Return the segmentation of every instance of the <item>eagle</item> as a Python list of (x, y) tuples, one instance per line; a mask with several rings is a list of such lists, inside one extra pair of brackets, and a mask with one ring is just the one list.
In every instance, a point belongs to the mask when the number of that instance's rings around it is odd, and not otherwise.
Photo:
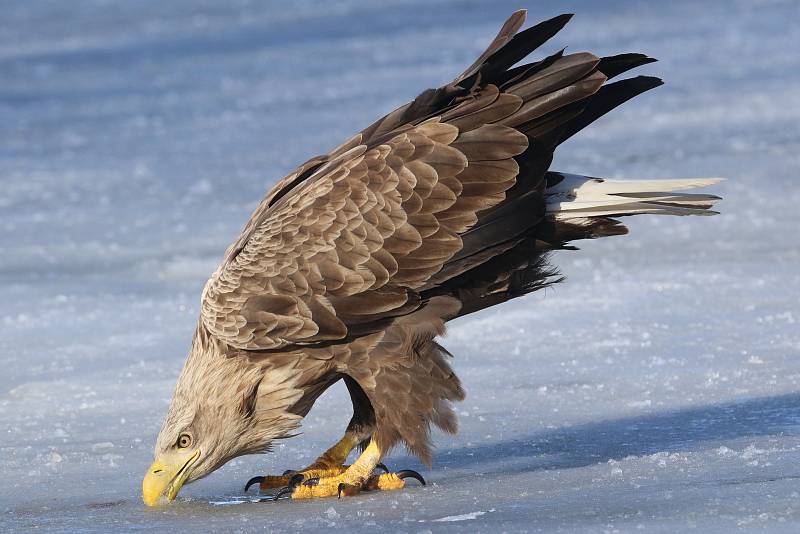
[[(458, 424), (450, 403), (464, 399), (465, 393), (451, 365), (452, 355), (437, 342), (447, 322), (527, 294), (563, 280), (547, 256), (554, 250), (574, 249), (573, 241), (628, 233), (618, 218), (636, 214), (709, 215), (718, 196), (681, 191), (718, 182), (718, 178), (617, 181), (549, 170), (556, 147), (613, 108), (663, 82), (647, 75), (606, 83), (622, 73), (655, 60), (643, 54), (626, 53), (602, 58), (587, 52), (559, 53), (525, 63), (527, 56), (555, 34), (572, 18), (566, 13), (521, 31), (527, 11), (514, 12), (479, 58), (449, 84), (424, 91), (412, 101), (387, 114), (328, 153), (308, 160), (284, 178), (264, 197), (202, 291), (200, 315), (188, 355), (155, 445), (155, 457), (143, 480), (143, 500), (148, 506), (174, 499), (184, 484), (203, 478), (235, 457), (269, 451), (273, 441), (292, 436), (323, 391), (342, 380), (352, 398), (353, 414), (342, 438), (308, 467), (250, 479), (263, 492), (300, 499), (357, 494), (362, 491), (401, 489), (409, 479), (425, 480), (414, 470), (388, 471), (381, 460), (400, 443), (425, 463), (431, 465), (431, 427), (455, 434)], [(356, 449), (358, 458), (348, 465), (347, 458)]]

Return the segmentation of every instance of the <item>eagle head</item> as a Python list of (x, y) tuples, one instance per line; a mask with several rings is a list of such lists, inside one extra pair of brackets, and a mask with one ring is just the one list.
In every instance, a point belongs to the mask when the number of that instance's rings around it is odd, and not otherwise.
[(190, 352), (179, 378), (166, 416), (155, 445), (154, 461), (145, 474), (142, 491), (143, 500), (150, 507), (164, 501), (172, 501), (184, 485), (207, 476), (230, 460), (239, 456), (268, 451), (273, 439), (287, 436), (298, 424), (299, 417), (286, 411), (286, 406), (281, 403), (270, 402), (275, 392), (284, 388), (270, 384), (270, 374), (265, 366), (254, 362), (247, 355), (214, 340), (200, 324), (196, 331)]

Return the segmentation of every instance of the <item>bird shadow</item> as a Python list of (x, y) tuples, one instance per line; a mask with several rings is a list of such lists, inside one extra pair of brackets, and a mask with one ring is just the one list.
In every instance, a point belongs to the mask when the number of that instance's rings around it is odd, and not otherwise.
[[(455, 470), (472, 468), (486, 474), (584, 467), (589, 465), (659, 452), (691, 452), (726, 440), (771, 435), (787, 435), (800, 437), (800, 392), (783, 395), (750, 399), (735, 402), (594, 422), (529, 434), (498, 442), (437, 450), (434, 467)], [(416, 463), (409, 456), (397, 460), (402, 463)]]

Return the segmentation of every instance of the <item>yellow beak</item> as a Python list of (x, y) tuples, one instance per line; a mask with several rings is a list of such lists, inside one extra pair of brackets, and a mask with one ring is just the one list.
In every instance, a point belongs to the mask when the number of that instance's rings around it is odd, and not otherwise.
[(144, 503), (149, 506), (156, 506), (164, 498), (169, 501), (174, 500), (189, 474), (189, 468), (200, 456), (201, 451), (197, 450), (187, 458), (187, 455), (175, 453), (164, 457), (157, 458), (149, 468), (143, 480), (142, 489), (142, 495)]

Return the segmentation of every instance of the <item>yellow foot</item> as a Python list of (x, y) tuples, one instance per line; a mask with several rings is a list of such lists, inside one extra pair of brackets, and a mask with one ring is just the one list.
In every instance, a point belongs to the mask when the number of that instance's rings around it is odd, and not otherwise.
[(351, 496), (356, 495), (362, 491), (381, 490), (392, 490), (405, 488), (405, 478), (414, 478), (425, 486), (425, 481), (419, 473), (409, 470), (405, 470), (394, 473), (371, 474), (368, 478), (355, 477), (346, 472), (335, 476), (310, 478), (302, 480), (296, 478), (276, 494), (275, 499), (290, 493), (293, 499), (302, 499), (335, 496)]
[[(293, 487), (304, 480), (335, 477), (345, 472), (350, 466), (343, 465), (351, 452), (363, 438), (354, 432), (348, 431), (338, 442), (324, 453), (312, 464), (304, 469), (298, 471), (288, 470), (280, 476), (264, 476), (254, 477), (248, 481), (245, 487), (245, 492), (254, 484), (258, 483), (262, 492), (286, 487), (290, 485)], [(384, 470), (389, 471), (383, 466)]]
[(245, 486), (244, 491), (247, 492), (252, 485), (259, 484), (259, 488), (261, 492), (283, 488), (291, 484), (293, 480), (298, 481), (309, 480), (307, 479), (334, 477), (343, 473), (350, 466), (344, 465), (323, 465), (316, 463), (300, 471), (288, 470), (279, 476), (257, 476), (250, 479)]

